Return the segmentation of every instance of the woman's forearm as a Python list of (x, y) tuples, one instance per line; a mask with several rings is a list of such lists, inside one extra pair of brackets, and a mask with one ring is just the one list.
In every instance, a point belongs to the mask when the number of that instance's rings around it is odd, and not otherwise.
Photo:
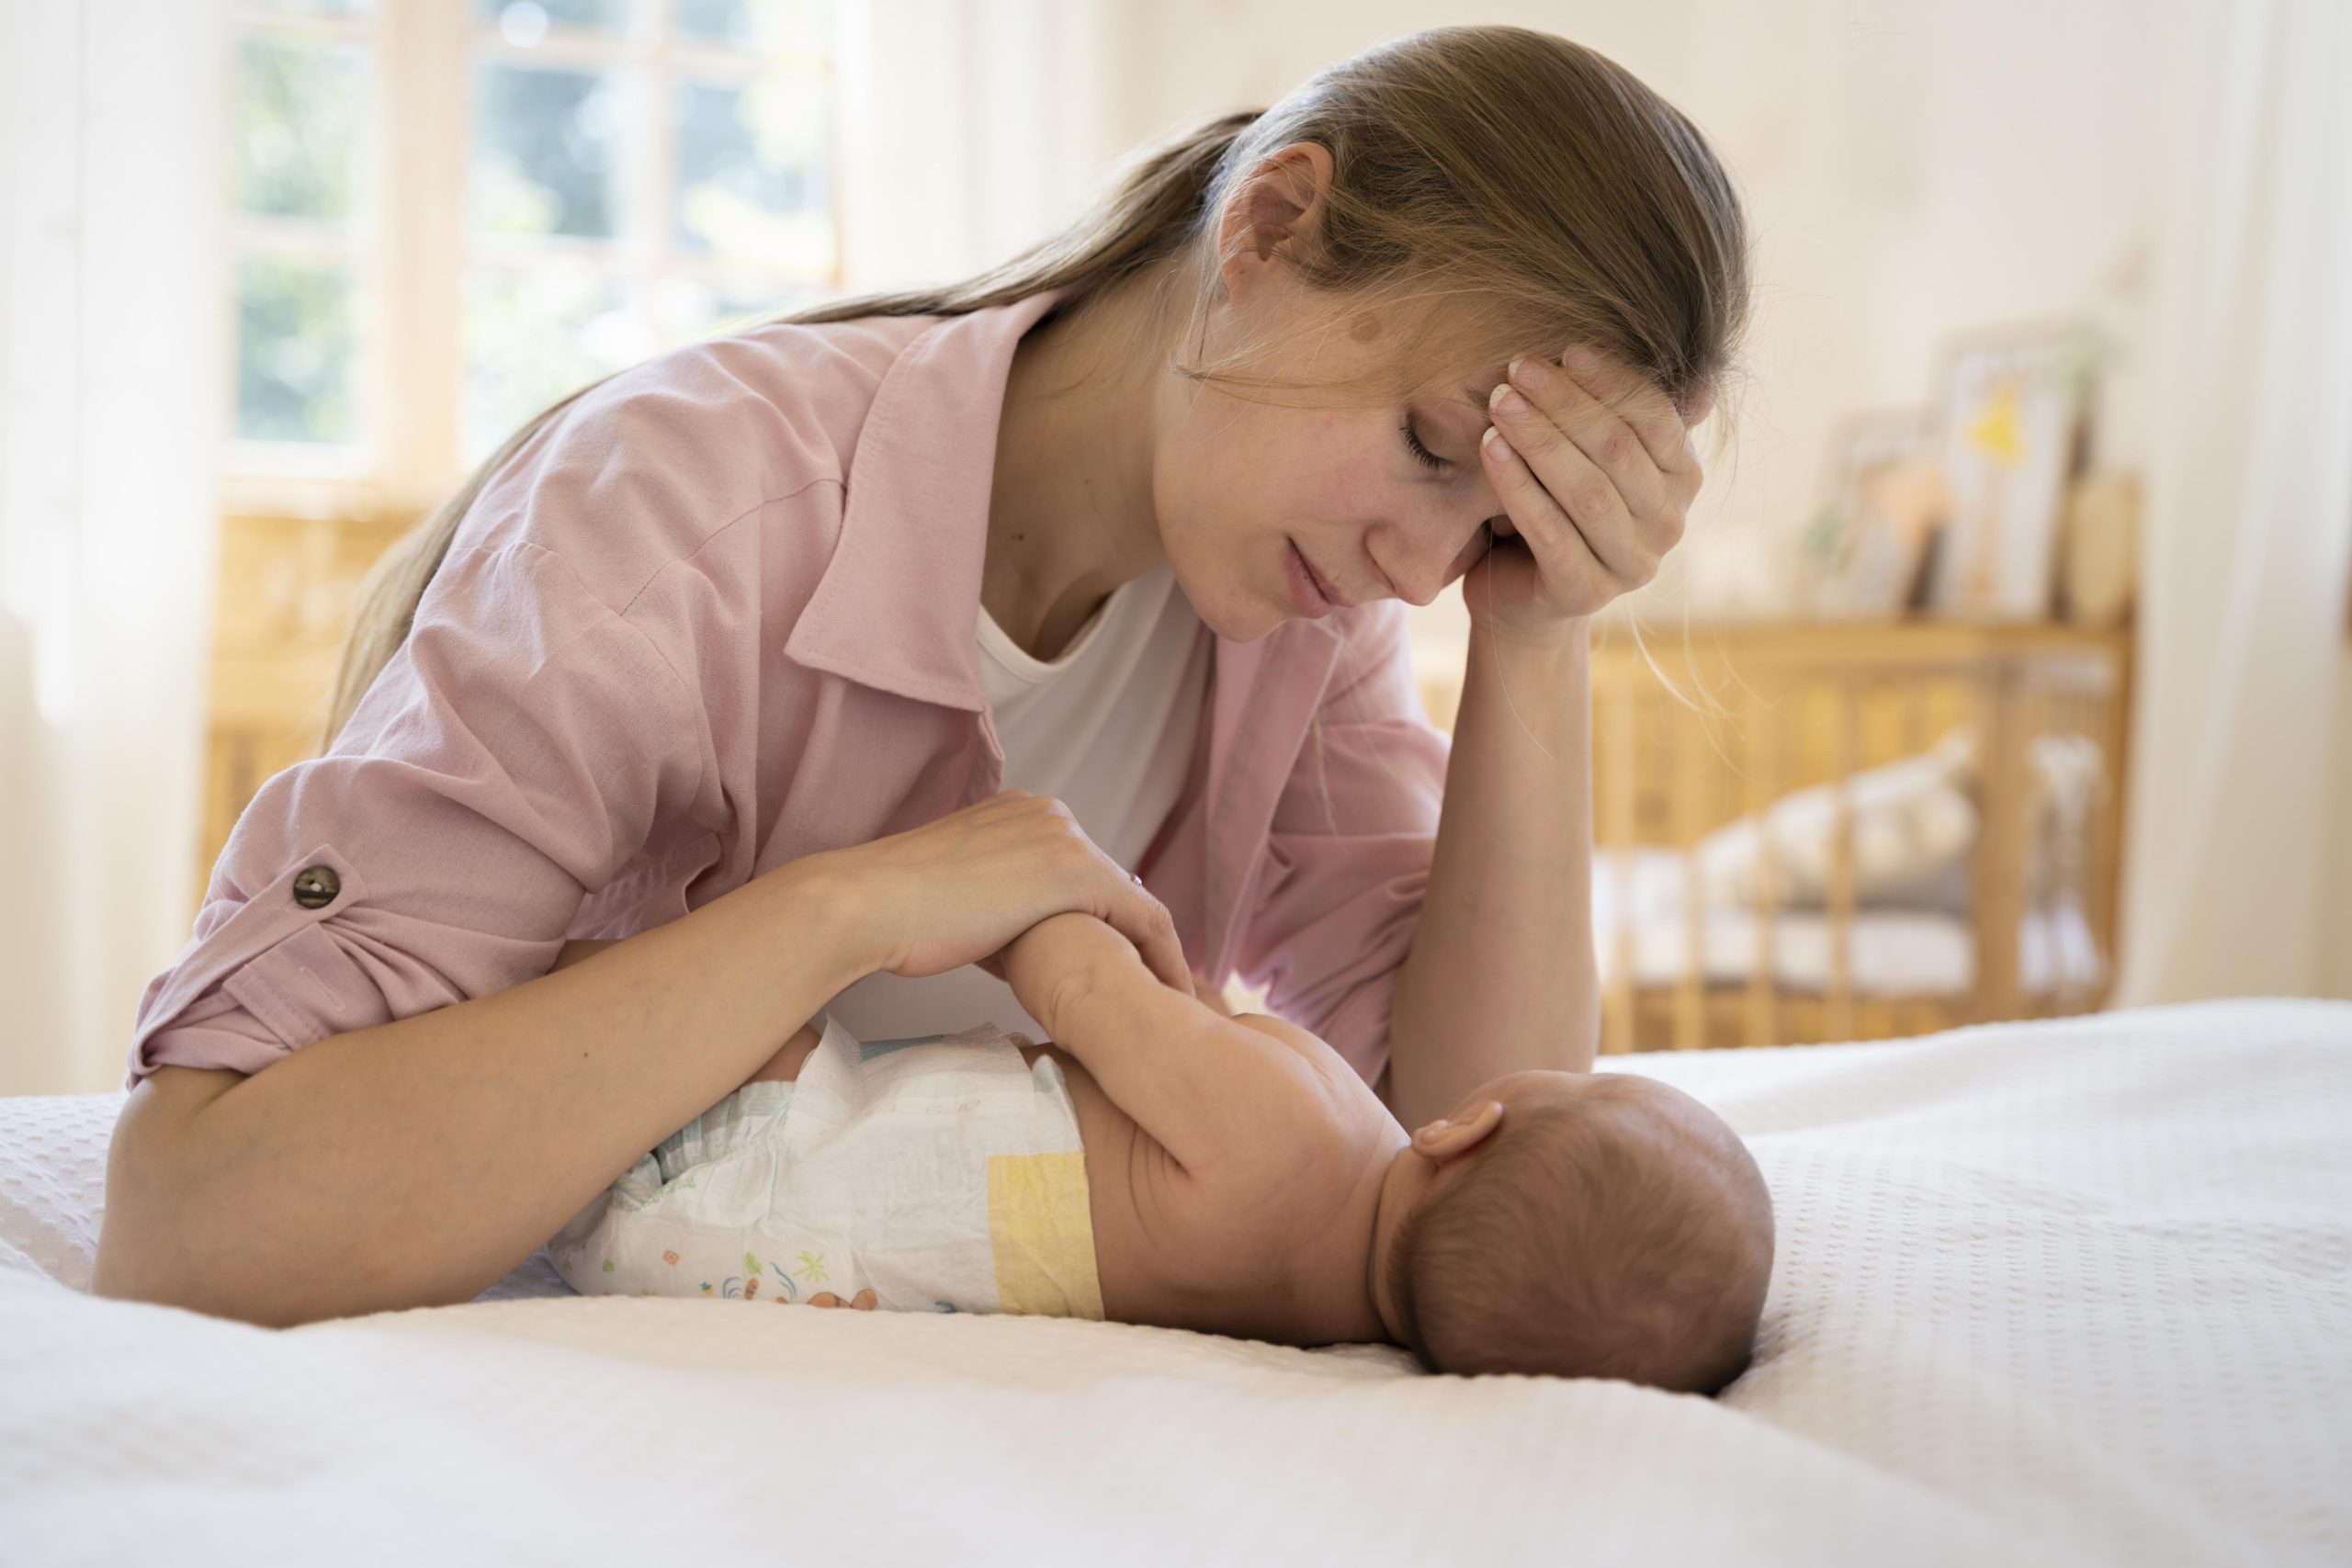
[(1387, 1101), (1406, 1127), (1443, 1115), (1478, 1085), (1506, 1073), (1531, 1068), (1589, 1070), (1598, 1048), (1600, 1010), (1590, 895), (1592, 843), (1589, 623), (1581, 623), (1556, 649), (1508, 645), (1483, 632), (1475, 635), (1455, 724), (1433, 864), (1410, 952), (1395, 983)]
[(816, 856), (767, 874), (689, 914), (507, 990), (316, 1042), (237, 1083), (197, 1111), (128, 1193), (109, 1192), (108, 1249), (119, 1249), (120, 1293), (274, 1326), (472, 1298), (539, 1247), (647, 1150), (739, 1086), (831, 996), (868, 973), (861, 923)]
[(574, 940), (566, 942), (548, 973), (557, 972), (616, 944), (620, 939), (589, 940)]

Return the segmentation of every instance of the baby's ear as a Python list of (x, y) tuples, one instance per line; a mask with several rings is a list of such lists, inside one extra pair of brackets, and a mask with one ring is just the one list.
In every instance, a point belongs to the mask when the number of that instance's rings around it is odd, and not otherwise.
[(1417, 1128), (1412, 1135), (1413, 1148), (1430, 1158), (1444, 1161), (1467, 1152), (1487, 1137), (1499, 1123), (1503, 1108), (1499, 1101), (1488, 1100), (1480, 1103), (1467, 1119), (1438, 1119)]

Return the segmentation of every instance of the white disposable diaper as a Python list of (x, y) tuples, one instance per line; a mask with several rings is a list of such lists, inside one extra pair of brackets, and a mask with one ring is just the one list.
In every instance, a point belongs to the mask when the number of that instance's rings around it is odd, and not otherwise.
[(1102, 1318), (1081, 1134), (1065, 1078), (1049, 1055), (1027, 1066), (1014, 1040), (990, 1024), (947, 1035), (862, 1043), (826, 1014), (820, 1041), (795, 1080), (746, 1083), (650, 1152), (549, 1241), (557, 1269), (582, 1294), (689, 1295), (899, 1310), (1023, 1313)]

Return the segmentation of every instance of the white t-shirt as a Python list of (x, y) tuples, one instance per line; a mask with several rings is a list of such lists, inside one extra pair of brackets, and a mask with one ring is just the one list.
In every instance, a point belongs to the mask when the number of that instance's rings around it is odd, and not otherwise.
[[(1092, 841), (1121, 866), (1135, 872), (1182, 790), (1203, 715), (1213, 636), (1179, 587), (1166, 561), (1114, 591), (1056, 660), (1041, 662), (1018, 647), (981, 605), (977, 615), (978, 671), (1005, 758), (1002, 786), (1060, 798)], [(825, 1010), (854, 1036), (867, 1043), (950, 1032), (987, 1022), (1044, 1040), (1051, 1034), (1022, 1008), (1010, 987), (970, 964), (937, 976), (911, 979), (879, 971), (843, 989)]]

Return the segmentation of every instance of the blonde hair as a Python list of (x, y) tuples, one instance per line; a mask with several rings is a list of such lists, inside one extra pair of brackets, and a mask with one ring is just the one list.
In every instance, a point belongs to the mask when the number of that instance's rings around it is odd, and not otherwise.
[[(1079, 221), (995, 267), (945, 287), (844, 299), (776, 316), (758, 325), (824, 323), (873, 316), (953, 315), (1004, 305), (1046, 290), (1071, 288), (1068, 312), (1155, 268), (1163, 290), (1187, 272), (1212, 286), (1227, 258), (1217, 247), (1218, 217), (1265, 157), (1302, 141), (1322, 145), (1334, 160), (1318, 243), (1275, 253), (1348, 312), (1444, 299), (1442, 355), (1427, 355), (1436, 321), (1398, 344), (1397, 367), (1496, 364), (1532, 344), (1589, 344), (1638, 370), (1679, 407), (1724, 377), (1748, 309), (1747, 238), (1731, 180), (1689, 119), (1623, 69), (1595, 51), (1553, 34), (1510, 26), (1460, 26), (1401, 36), (1323, 70), (1268, 109), (1230, 113), (1129, 156)], [(387, 549), (361, 585), (319, 742), (330, 750), (367, 690), (406, 638), (424, 592), (483, 485), (543, 426), (602, 379), (551, 404), (507, 439), (447, 502)], [(1242, 344), (1216, 362), (1170, 363), (1179, 374), (1219, 386), (1272, 388), (1285, 384), (1239, 368), (1264, 345)], [(1182, 342), (1196, 341), (1222, 290), (1198, 286)]]

